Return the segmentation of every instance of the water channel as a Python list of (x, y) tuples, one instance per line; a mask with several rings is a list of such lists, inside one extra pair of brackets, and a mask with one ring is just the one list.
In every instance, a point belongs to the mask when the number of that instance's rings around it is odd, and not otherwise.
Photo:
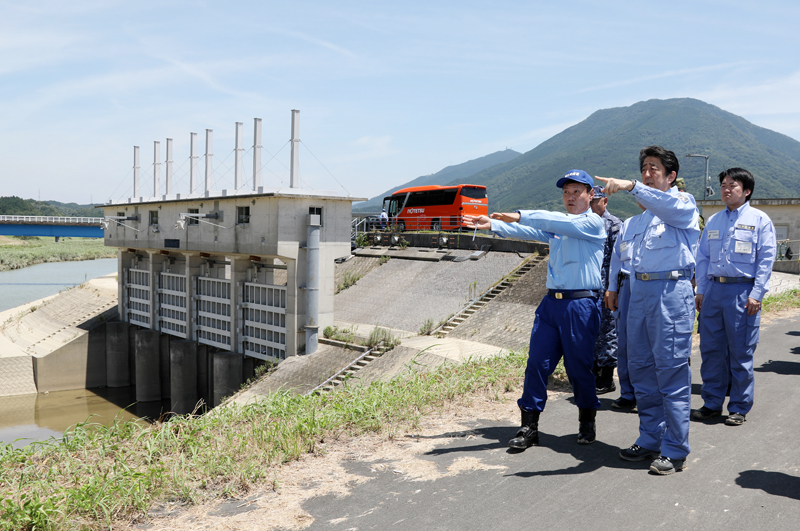
[[(10, 443), (16, 448), (52, 438), (60, 439), (69, 428), (83, 422), (110, 425), (117, 419), (123, 421), (139, 417), (157, 418), (163, 407), (160, 403), (136, 404), (134, 387), (114, 389), (99, 389), (64, 391), (29, 395), (0, 397), (0, 444)], [(91, 279), (117, 272), (117, 260), (112, 258), (86, 261), (47, 263), (16, 270), (0, 272), (0, 312), (55, 294)]]

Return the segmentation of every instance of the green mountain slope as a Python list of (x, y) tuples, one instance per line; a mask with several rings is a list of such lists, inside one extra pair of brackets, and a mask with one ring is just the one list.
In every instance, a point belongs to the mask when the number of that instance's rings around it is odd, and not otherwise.
[(0, 197), (0, 215), (54, 216), (98, 217), (104, 216), (102, 210), (94, 208), (94, 205), (81, 205), (74, 203), (62, 203), (55, 201), (38, 201), (31, 199), (24, 200), (15, 196), (8, 196), (6, 197)]
[[(679, 155), (681, 168), (679, 175), (685, 179), (689, 193), (702, 200), (705, 162), (702, 158), (684, 158), (687, 153), (709, 154), (709, 172), (715, 193), (711, 198), (719, 198), (717, 174), (730, 167), (739, 166), (750, 170), (756, 177), (755, 197), (800, 197), (800, 143), (786, 136), (757, 126), (740, 117), (698, 100), (688, 99), (650, 100), (627, 107), (601, 110), (594, 113), (582, 122), (556, 135), (530, 151), (508, 162), (487, 169), (471, 177), (471, 183), (487, 185), (491, 211), (504, 211), (520, 208), (563, 210), (559, 191), (554, 182), (568, 170), (578, 168), (595, 175), (629, 178), (639, 178), (638, 153), (641, 147), (657, 143)], [(609, 208), (616, 216), (625, 217), (638, 213), (639, 209), (627, 194), (618, 194), (610, 199)]]
[(473, 175), (487, 168), (512, 160), (522, 154), (511, 149), (507, 149), (460, 164), (447, 167), (434, 174), (419, 177), (402, 185), (393, 188), (365, 202), (354, 204), (353, 211), (360, 212), (379, 211), (382, 204), (383, 198), (400, 189), (413, 186), (442, 185), (451, 183), (458, 184), (466, 182)]

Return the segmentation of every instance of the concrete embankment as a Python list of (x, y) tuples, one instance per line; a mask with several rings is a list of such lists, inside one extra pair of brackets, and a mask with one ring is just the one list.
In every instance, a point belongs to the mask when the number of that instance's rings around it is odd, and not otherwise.
[(0, 396), (19, 395), (50, 391), (96, 387), (105, 384), (105, 342), (104, 327), (98, 325), (117, 316), (117, 282), (114, 274), (92, 280), (58, 294), (0, 313)]

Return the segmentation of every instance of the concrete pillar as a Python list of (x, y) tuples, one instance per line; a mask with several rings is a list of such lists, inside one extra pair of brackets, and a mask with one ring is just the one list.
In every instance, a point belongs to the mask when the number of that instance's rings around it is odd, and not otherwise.
[(136, 402), (148, 402), (161, 400), (160, 355), (160, 333), (153, 330), (138, 330), (135, 334), (135, 347), (134, 351), (136, 372)]
[(231, 257), (231, 347), (231, 351), (243, 354), (244, 348), (242, 340), (243, 332), (242, 328), (244, 317), (242, 305), (243, 301), (242, 283), (249, 281), (248, 272), (252, 265), (248, 257)]
[(172, 405), (172, 411), (178, 414), (186, 414), (194, 411), (198, 399), (197, 384), (197, 342), (185, 340), (170, 341), (170, 401)]
[(210, 407), (211, 401), (211, 377), (210, 370), (211, 364), (207, 345), (198, 344), (196, 351), (197, 353), (196, 359), (197, 373), (197, 385), (198, 397), (203, 400), (205, 406)]
[(160, 375), (161, 397), (167, 399), (170, 395), (170, 344), (172, 337), (166, 334), (161, 334), (160, 337), (159, 358), (160, 364)]
[(187, 339), (196, 340), (195, 327), (197, 320), (196, 311), (197, 305), (195, 299), (195, 285), (194, 278), (200, 274), (200, 269), (202, 260), (199, 254), (194, 254), (184, 253), (185, 259), (185, 264), (184, 273), (186, 277), (187, 295), (187, 320), (186, 324), (187, 330)]
[(129, 354), (128, 358), (129, 362), (130, 386), (136, 386), (135, 354), (134, 356), (135, 348), (135, 333), (143, 328), (136, 325), (128, 326), (128, 350)]
[(216, 407), (221, 403), (223, 399), (232, 395), (240, 389), (242, 381), (243, 367), (243, 357), (241, 354), (226, 352), (217, 352), (213, 354), (213, 400), (212, 407)]
[(305, 307), (299, 299), (297, 286), (299, 281), (305, 278), (298, 279), (298, 270), (297, 268), (298, 260), (287, 259), (281, 259), (286, 263), (287, 269), (287, 296), (286, 319), (286, 353), (287, 357), (299, 354), (303, 345), (299, 345), (299, 338), (298, 329), (299, 323), (305, 323)]
[(110, 322), (106, 324), (106, 374), (107, 386), (111, 388), (126, 387), (130, 385), (130, 379), (128, 331), (129, 327), (128, 323), (122, 322)]
[(245, 382), (255, 377), (255, 358), (247, 356), (245, 356), (242, 361), (243, 365), (242, 382)]

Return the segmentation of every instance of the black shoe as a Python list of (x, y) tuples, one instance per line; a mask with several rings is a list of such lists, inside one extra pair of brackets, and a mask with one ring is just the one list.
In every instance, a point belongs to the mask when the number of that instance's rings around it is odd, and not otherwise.
[(536, 411), (532, 412), (521, 410), (522, 422), (522, 427), (516, 432), (516, 437), (510, 440), (508, 444), (511, 449), (523, 450), (531, 446), (539, 445), (538, 423), (540, 412)]
[(685, 468), (685, 459), (672, 459), (662, 456), (655, 459), (651, 464), (649, 472), (660, 475), (668, 475)]
[(596, 409), (579, 409), (579, 433), (577, 439), (577, 444), (590, 444), (596, 441), (596, 426), (595, 421), (596, 413)]
[(634, 399), (632, 400), (621, 397), (611, 402), (611, 407), (617, 409), (630, 409), (636, 407), (636, 400)]
[(725, 424), (731, 426), (740, 426), (746, 421), (746, 417), (744, 414), (736, 413), (731, 413), (725, 421)]
[(596, 393), (599, 395), (615, 391), (616, 387), (613, 377), (614, 371), (614, 367), (598, 367), (596, 374)]
[(702, 421), (710, 419), (721, 414), (721, 410), (713, 410), (704, 406), (699, 409), (693, 411), (691, 416), (695, 420), (700, 420)]
[(647, 459), (654, 459), (660, 457), (660, 452), (646, 449), (634, 444), (629, 448), (621, 450), (619, 455), (623, 460), (630, 461), (641, 461)]

